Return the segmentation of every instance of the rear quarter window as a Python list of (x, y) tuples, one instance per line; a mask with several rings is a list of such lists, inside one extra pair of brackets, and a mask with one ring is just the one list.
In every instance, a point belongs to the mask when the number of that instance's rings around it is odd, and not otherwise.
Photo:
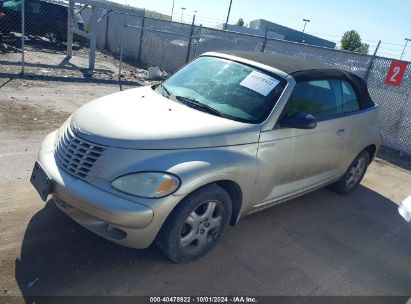
[(342, 82), (341, 80), (342, 90), (342, 106), (344, 113), (347, 113), (357, 111), (360, 109), (359, 102), (359, 100), (353, 88), (352, 88), (351, 84), (344, 80)]

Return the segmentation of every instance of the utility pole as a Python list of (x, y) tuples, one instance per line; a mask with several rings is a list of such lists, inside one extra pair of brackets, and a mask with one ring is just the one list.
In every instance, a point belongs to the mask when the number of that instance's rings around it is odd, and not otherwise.
[(306, 26), (307, 22), (311, 22), (310, 21), (309, 19), (303, 19), (304, 25), (302, 33), (303, 32), (304, 34)]
[(231, 9), (232, 1), (233, 0), (230, 0), (229, 8), (228, 11), (225, 25), (224, 26), (224, 31), (225, 29), (226, 31), (227, 27), (228, 22)]
[(193, 16), (195, 21), (196, 14), (198, 13), (198, 10), (194, 10), (194, 15)]
[(181, 15), (181, 23), (183, 23), (183, 22), (184, 18), (183, 20), (184, 11), (186, 8), (185, 7), (181, 7), (182, 14)]
[(411, 39), (407, 38), (405, 38), (405, 40), (406, 42), (403, 50), (400, 57), (400, 60), (402, 60), (402, 58), (405, 53), (406, 48), (409, 41), (410, 43)]
[(172, 5), (171, 16), (171, 20), (170, 20), (171, 22), (173, 18), (173, 14), (174, 8), (175, 0), (173, 0)]

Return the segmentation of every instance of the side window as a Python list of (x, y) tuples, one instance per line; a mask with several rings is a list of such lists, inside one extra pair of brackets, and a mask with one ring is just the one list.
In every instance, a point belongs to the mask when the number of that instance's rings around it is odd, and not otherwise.
[(360, 109), (358, 99), (355, 92), (350, 84), (346, 81), (342, 81), (342, 107), (344, 112), (350, 112), (357, 111)]
[(305, 112), (313, 115), (317, 118), (321, 118), (337, 114), (342, 112), (341, 107), (341, 99), (340, 80), (318, 80), (314, 81), (302, 82), (297, 83), (286, 105), (284, 116), (288, 117), (298, 112)]

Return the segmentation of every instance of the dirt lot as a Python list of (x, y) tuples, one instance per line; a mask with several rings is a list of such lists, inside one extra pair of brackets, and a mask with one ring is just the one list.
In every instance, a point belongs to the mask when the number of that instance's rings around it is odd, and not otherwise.
[[(62, 82), (82, 81), (88, 77), (88, 47), (74, 43), (73, 50), (73, 56), (69, 61), (66, 57), (66, 45), (59, 43), (53, 43), (44, 38), (38, 37), (32, 37), (26, 42), (25, 53), (25, 71), (27, 75), (42, 77), (44, 79), (53, 80), (58, 80)], [(114, 83), (118, 78), (119, 64), (118, 55), (102, 50), (96, 51), (96, 61), (93, 75), (93, 79), (88, 78), (87, 81), (97, 81), (100, 83)], [(13, 43), (7, 44), (6, 46), (13, 47), (14, 51), (0, 47), (0, 77), (5, 79), (9, 75), (15, 75), (21, 72), (21, 60), (22, 56), (19, 50), (20, 44), (19, 39)], [(133, 82), (141, 85), (148, 84), (143, 77), (146, 71), (142, 69), (136, 68), (136, 62), (130, 61), (124, 58), (122, 73), (122, 79), (127, 83)], [(133, 63), (134, 65), (127, 64), (127, 62)]]
[[(29, 178), (39, 145), (45, 134), (59, 126), (71, 112), (87, 101), (118, 90), (117, 85), (108, 82), (96, 83), (90, 80), (78, 83), (68, 81), (8, 79), (4, 77), (5, 66), (0, 64), (0, 73), (4, 75), (0, 81), (0, 189), (0, 290), (3, 296), (22, 296), (26, 299), (33, 295), (221, 295), (409, 295), (411, 290), (411, 227), (400, 218), (396, 209), (398, 203), (411, 193), (411, 172), (379, 159), (372, 163), (360, 188), (350, 196), (340, 196), (326, 189), (318, 191), (252, 216), (242, 219), (236, 227), (230, 229), (219, 246), (204, 259), (188, 265), (175, 265), (166, 260), (155, 246), (142, 250), (126, 249), (110, 243), (85, 230), (56, 209), (51, 202), (43, 203), (29, 183)], [(22, 298), (12, 300), (19, 302)]]

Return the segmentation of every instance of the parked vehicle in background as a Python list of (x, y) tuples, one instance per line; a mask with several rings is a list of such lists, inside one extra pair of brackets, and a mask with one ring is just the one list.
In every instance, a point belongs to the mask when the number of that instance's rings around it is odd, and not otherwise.
[[(31, 35), (44, 36), (50, 40), (64, 42), (67, 38), (68, 7), (60, 4), (39, 0), (25, 0), (25, 35)], [(21, 14), (22, 0), (6, 0), (1, 2), (0, 3), (0, 32), (5, 35), (14, 32), (21, 33)], [(84, 25), (81, 17), (78, 13), (76, 16), (76, 26), (80, 29), (84, 29)]]
[(64, 212), (86, 228), (118, 244), (136, 248), (146, 248), (155, 240), (161, 250), (174, 262), (189, 262), (204, 256), (217, 244), (230, 224), (235, 225), (241, 217), (275, 205), (284, 201), (328, 185), (338, 193), (345, 194), (352, 192), (360, 183), (381, 142), (377, 107), (370, 98), (365, 81), (353, 74), (317, 63), (274, 54), (233, 51), (206, 53), (185, 66), (160, 85), (132, 89), (98, 99), (85, 105), (75, 112), (60, 129), (48, 135), (43, 142), (33, 172), (31, 181), (45, 201), (50, 193), (56, 205)]

